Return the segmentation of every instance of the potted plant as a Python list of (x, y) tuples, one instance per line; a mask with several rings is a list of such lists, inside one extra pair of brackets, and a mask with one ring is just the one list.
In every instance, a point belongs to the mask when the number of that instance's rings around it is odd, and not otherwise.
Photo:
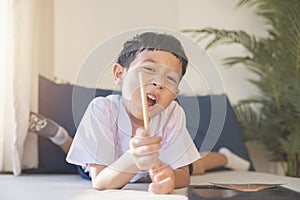
[(253, 140), (261, 142), (271, 151), (274, 159), (287, 162), (287, 170), (286, 174), (289, 176), (298, 176), (298, 170), (300, 147), (300, 0), (239, 0), (236, 6), (243, 6), (254, 7), (256, 14), (264, 19), (268, 30), (268, 36), (264, 38), (258, 38), (243, 31), (229, 30), (221, 30), (214, 28), (184, 30), (184, 32), (193, 33), (193, 36), (198, 42), (208, 37), (209, 41), (206, 48), (209, 48), (223, 44), (237, 44), (242, 46), (248, 52), (246, 56), (232, 56), (224, 59), (226, 65), (233, 66), (239, 63), (243, 64), (250, 72), (255, 74), (257, 78), (248, 80), (259, 89), (260, 94), (248, 99), (241, 100), (234, 107), (242, 128), (246, 140)]

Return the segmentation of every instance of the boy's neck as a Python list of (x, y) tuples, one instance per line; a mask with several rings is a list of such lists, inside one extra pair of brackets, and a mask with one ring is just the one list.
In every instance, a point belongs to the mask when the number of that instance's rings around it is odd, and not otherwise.
[(132, 130), (132, 137), (134, 137), (136, 132), (137, 128), (143, 127), (144, 125), (144, 124), (143, 120), (140, 120), (136, 118), (130, 114), (129, 113), (130, 122), (131, 120)]
[(126, 101), (125, 103), (123, 98), (122, 103), (128, 115), (131, 122), (132, 130), (132, 137), (134, 137), (136, 132), (136, 129), (144, 126), (144, 121), (140, 119), (137, 118), (130, 113), (127, 108), (126, 103)]

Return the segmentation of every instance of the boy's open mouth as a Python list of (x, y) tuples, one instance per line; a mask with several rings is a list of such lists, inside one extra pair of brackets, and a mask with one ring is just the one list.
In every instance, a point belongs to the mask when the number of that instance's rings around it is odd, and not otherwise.
[(157, 102), (157, 97), (153, 94), (147, 93), (147, 102), (148, 106), (154, 106)]

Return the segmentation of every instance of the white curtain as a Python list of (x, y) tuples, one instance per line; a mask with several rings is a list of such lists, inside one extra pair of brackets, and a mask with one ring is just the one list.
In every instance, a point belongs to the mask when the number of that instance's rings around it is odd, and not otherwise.
[(29, 111), (32, 110), (37, 111), (37, 102), (38, 72), (39, 66), (43, 63), (42, 58), (41, 40), (42, 36), (41, 23), (41, 1), (37, 0), (0, 0), (0, 57), (0, 149), (0, 171), (5, 172), (13, 172), (14, 175), (19, 175), (24, 168), (32, 168), (36, 167), (38, 163), (37, 136), (27, 132), (28, 125)]

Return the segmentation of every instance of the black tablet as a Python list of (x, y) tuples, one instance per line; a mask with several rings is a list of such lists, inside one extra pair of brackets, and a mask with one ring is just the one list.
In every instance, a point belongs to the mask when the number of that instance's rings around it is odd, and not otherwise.
[(282, 185), (277, 185), (273, 187), (257, 191), (243, 191), (237, 190), (221, 187), (214, 185), (190, 185), (187, 190), (187, 195), (189, 200), (217, 200), (221, 199), (234, 200), (277, 200), (300, 200), (300, 193), (294, 191), (281, 186)]

